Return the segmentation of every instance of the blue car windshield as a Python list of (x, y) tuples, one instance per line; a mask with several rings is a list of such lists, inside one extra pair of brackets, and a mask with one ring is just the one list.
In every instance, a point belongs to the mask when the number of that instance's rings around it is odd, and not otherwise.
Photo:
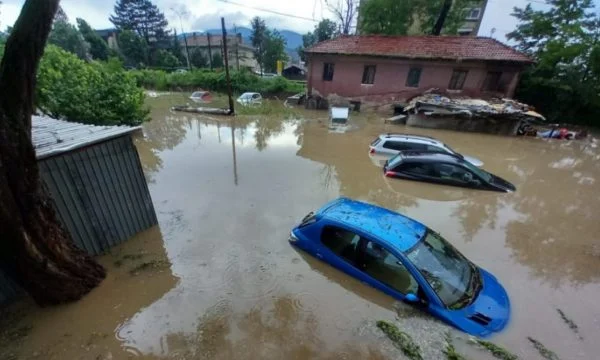
[(422, 239), (412, 248), (406, 254), (409, 259), (424, 277), (446, 307), (453, 309), (460, 309), (471, 303), (477, 295), (481, 285), (479, 269), (439, 235), (428, 229)]

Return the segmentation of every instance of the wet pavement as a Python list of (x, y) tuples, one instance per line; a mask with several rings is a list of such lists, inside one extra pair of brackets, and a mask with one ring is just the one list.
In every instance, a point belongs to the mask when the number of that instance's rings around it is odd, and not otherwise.
[[(120, 359), (128, 357), (182, 359), (376, 359), (403, 357), (376, 328), (375, 320), (393, 320), (414, 337), (428, 359), (439, 359), (448, 327), (425, 314), (420, 313), (314, 259), (295, 250), (287, 242), (289, 231), (306, 213), (341, 195), (374, 203), (406, 214), (437, 230), (474, 262), (493, 273), (506, 288), (512, 303), (512, 320), (504, 332), (490, 339), (525, 359), (542, 359), (526, 337), (536, 338), (564, 359), (597, 359), (600, 343), (593, 341), (600, 330), (600, 223), (597, 215), (600, 210), (600, 150), (596, 142), (561, 142), (409, 128), (382, 124), (378, 116), (352, 115), (352, 129), (344, 134), (330, 133), (324, 124), (326, 112), (301, 112), (270, 116), (212, 117), (168, 112), (182, 97), (175, 95), (150, 99), (153, 120), (144, 125), (144, 135), (135, 138), (160, 223), (100, 258), (110, 274), (100, 287), (78, 303), (40, 310), (27, 302), (14, 305), (14, 313), (23, 313), (13, 326), (27, 326), (27, 335), (10, 344), (13, 359)], [(460, 152), (481, 158), (485, 169), (515, 184), (518, 192), (508, 194), (464, 189), (385, 178), (368, 153), (368, 145), (378, 134), (387, 132), (408, 132), (435, 136)], [(476, 359), (485, 359), (487, 355), (459, 341), (456, 348)], [(559, 310), (578, 328), (571, 328)]]

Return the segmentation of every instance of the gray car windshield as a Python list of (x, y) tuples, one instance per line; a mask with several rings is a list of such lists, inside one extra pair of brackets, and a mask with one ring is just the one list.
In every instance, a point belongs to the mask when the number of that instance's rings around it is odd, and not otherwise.
[(399, 153), (393, 157), (388, 161), (388, 168), (392, 169), (398, 165), (402, 160), (402, 154)]
[(465, 307), (473, 301), (481, 285), (479, 271), (476, 266), (469, 261), (459, 252), (439, 235), (429, 229), (420, 241), (405, 254), (424, 277), (446, 307), (453, 309), (459, 309)]
[(467, 161), (463, 161), (462, 164), (485, 181), (489, 183), (493, 182), (492, 181), (492, 175), (486, 171), (479, 168)]

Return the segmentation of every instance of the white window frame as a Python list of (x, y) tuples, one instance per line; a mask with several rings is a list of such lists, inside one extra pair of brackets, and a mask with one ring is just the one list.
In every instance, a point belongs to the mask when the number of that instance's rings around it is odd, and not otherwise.
[[(467, 20), (479, 20), (481, 16), (482, 10), (480, 7), (475, 7), (477, 8), (471, 8), (467, 9), (467, 14), (465, 18)], [(472, 16), (472, 12), (474, 11), (477, 11), (477, 15), (476, 16)]]

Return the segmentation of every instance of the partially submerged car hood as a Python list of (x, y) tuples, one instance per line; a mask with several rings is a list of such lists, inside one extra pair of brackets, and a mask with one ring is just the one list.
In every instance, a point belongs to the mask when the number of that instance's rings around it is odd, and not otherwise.
[[(466, 332), (475, 333), (480, 336), (484, 337), (492, 333), (501, 331), (508, 323), (510, 316), (510, 301), (508, 295), (503, 287), (493, 275), (486, 271), (480, 268), (479, 270), (481, 275), (483, 286), (474, 302), (470, 305), (463, 309), (463, 313), (468, 323), (464, 324), (470, 329)], [(480, 331), (469, 331), (477, 328)]]
[(516, 191), (516, 186), (511, 183), (495, 175), (491, 174), (492, 176), (492, 181), (491, 181), (493, 185), (504, 190), (508, 192), (512, 192)]

